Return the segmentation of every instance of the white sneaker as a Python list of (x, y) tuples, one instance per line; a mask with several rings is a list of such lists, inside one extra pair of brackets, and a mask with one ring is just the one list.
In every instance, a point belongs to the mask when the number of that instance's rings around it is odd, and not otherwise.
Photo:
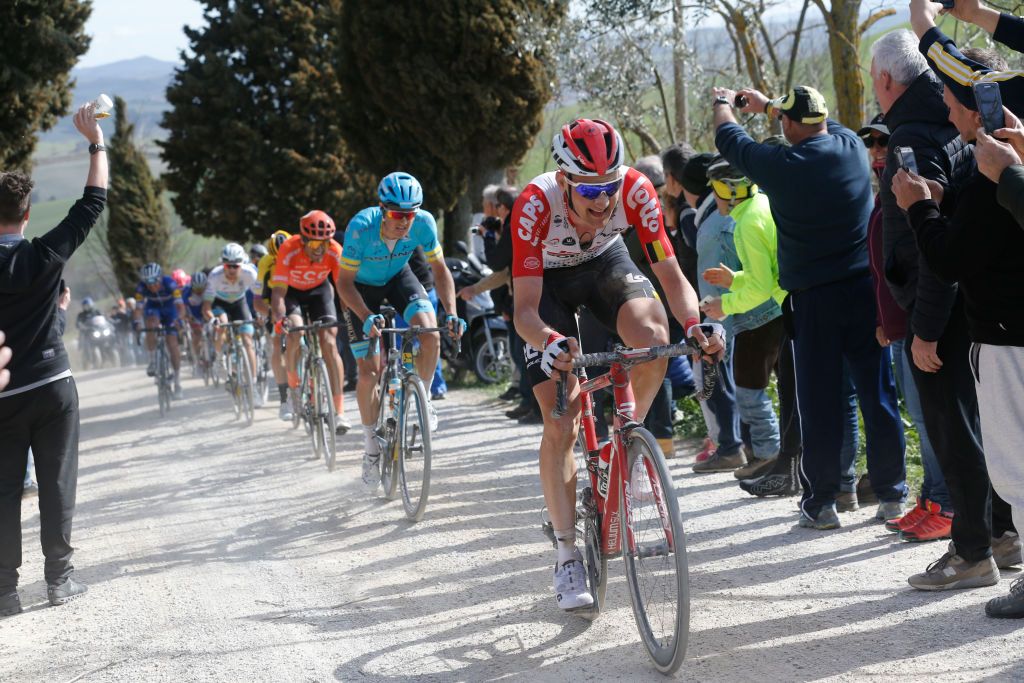
[(557, 605), (564, 610), (574, 610), (593, 606), (594, 600), (586, 585), (586, 574), (582, 556), (579, 549), (575, 549), (575, 559), (555, 565), (553, 584)]
[(379, 463), (380, 455), (372, 455), (368, 453), (364, 453), (362, 468), (362, 480), (371, 493), (375, 491), (380, 482), (380, 476)]
[(351, 429), (352, 425), (343, 414), (335, 414), (335, 433), (339, 436), (346, 434)]
[(176, 400), (181, 400), (183, 397), (183, 391), (181, 386), (179, 383), (175, 383), (172, 396)]
[(281, 403), (279, 407), (279, 419), (290, 422), (293, 418), (293, 413), (289, 401), (285, 400), (287, 401)]
[(265, 405), (262, 393), (257, 390), (254, 385), (253, 400), (255, 408), (261, 408)]
[(439, 422), (437, 414), (433, 406), (432, 402), (428, 398), (426, 405), (429, 427), (432, 434), (437, 431)]

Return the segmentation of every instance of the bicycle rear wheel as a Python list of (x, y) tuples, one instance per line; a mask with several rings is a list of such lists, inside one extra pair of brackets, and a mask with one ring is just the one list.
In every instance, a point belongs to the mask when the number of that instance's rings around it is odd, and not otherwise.
[(316, 408), (314, 430), (318, 431), (324, 460), (329, 472), (334, 472), (336, 459), (335, 409), (325, 361), (321, 358), (317, 358), (313, 367), (315, 378), (316, 398), (315, 402)]
[(254, 339), (256, 351), (256, 393), (261, 399), (265, 405), (269, 396), (271, 371), (269, 366), (268, 349), (266, 338), (261, 336), (258, 345)]
[(683, 527), (673, 483), (662, 453), (654, 437), (645, 428), (635, 428), (626, 438), (626, 479), (623, 483), (620, 510), (620, 522), (624, 562), (634, 617), (643, 642), (658, 670), (666, 675), (675, 672), (683, 662), (688, 642), (689, 612), (688, 574)]
[(399, 467), (403, 504), (407, 517), (414, 521), (420, 521), (424, 514), (430, 490), (431, 446), (431, 436), (427, 411), (427, 395), (421, 379), (413, 373), (405, 377), (403, 391), (403, 401), (399, 418), (399, 428), (396, 434), (399, 453)]
[(254, 417), (254, 409), (253, 386), (252, 374), (247, 353), (242, 349), (237, 358), (238, 364), (236, 368), (237, 374), (239, 398), (241, 409), (241, 414), (245, 419), (248, 427), (252, 425)]

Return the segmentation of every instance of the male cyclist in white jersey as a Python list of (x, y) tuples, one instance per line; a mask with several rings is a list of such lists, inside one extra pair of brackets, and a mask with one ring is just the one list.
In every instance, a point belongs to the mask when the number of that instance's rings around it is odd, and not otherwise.
[[(248, 358), (254, 387), (256, 362), (252, 338), (254, 331), (251, 312), (246, 299), (246, 292), (256, 289), (257, 279), (256, 269), (248, 261), (244, 248), (236, 243), (229, 243), (223, 248), (221, 256), (222, 263), (210, 272), (204, 294), (202, 311), (205, 319), (209, 321), (215, 318), (222, 323), (239, 321), (244, 323), (240, 329), (246, 354)], [(217, 332), (215, 339), (215, 348), (219, 356), (227, 331), (222, 329)], [(254, 392), (254, 407), (262, 407), (263, 403), (260, 392)]]
[[(551, 417), (556, 395), (556, 370), (571, 371), (573, 356), (579, 354), (576, 310), (585, 305), (601, 323), (631, 348), (668, 344), (667, 316), (654, 287), (630, 259), (620, 234), (633, 226), (668, 300), (665, 304), (710, 357), (722, 352), (724, 340), (719, 328), (700, 329), (697, 297), (680, 270), (665, 228), (657, 192), (646, 176), (623, 164), (623, 141), (611, 125), (599, 120), (579, 119), (564, 126), (553, 138), (552, 153), (559, 170), (538, 176), (523, 190), (512, 210), (515, 326), (526, 343), (527, 371), (543, 415), (544, 427), (540, 448), (540, 478), (557, 543), (554, 590), (559, 608), (571, 610), (591, 607), (594, 598), (587, 589), (581, 554), (575, 545), (576, 466), (571, 453), (579, 423), (581, 405), (576, 378), (570, 373), (567, 379), (568, 413), (559, 420)], [(643, 420), (664, 377), (667, 361), (657, 360), (634, 367), (631, 372), (638, 422)]]

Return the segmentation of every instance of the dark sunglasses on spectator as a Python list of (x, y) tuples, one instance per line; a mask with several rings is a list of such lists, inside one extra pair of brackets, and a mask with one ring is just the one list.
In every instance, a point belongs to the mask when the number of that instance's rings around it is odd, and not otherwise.
[(403, 210), (390, 209), (384, 208), (383, 213), (385, 218), (397, 220), (407, 220), (415, 218), (416, 214), (416, 210), (411, 210), (407, 211)]
[(580, 183), (574, 182), (566, 177), (567, 184), (574, 188), (579, 195), (585, 199), (590, 200), (596, 200), (601, 194), (605, 194), (609, 197), (613, 196), (619, 189), (622, 183), (621, 179), (605, 183), (598, 184), (588, 183)]
[(887, 147), (889, 142), (890, 136), (882, 134), (876, 137), (874, 136), (864, 136), (862, 139), (864, 144), (867, 149), (871, 149), (873, 146), (877, 145), (881, 147)]

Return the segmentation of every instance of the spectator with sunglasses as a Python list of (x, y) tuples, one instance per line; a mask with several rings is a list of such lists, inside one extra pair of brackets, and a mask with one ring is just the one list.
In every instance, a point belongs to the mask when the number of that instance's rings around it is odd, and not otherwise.
[[(722, 156), (763, 190), (770, 200), (777, 231), (779, 285), (790, 293), (785, 305), (792, 331), (803, 448), (801, 475), (803, 487), (799, 525), (821, 530), (840, 527), (835, 504), (841, 485), (844, 407), (842, 400), (844, 363), (856, 389), (867, 435), (867, 453), (873, 488), (880, 501), (875, 517), (881, 521), (901, 516), (906, 495), (903, 430), (888, 351), (879, 347), (875, 338), (876, 314), (866, 248), (867, 226), (873, 202), (870, 174), (862, 141), (852, 131), (829, 119), (824, 97), (810, 86), (798, 86), (774, 101), (754, 89), (730, 90), (715, 87), (712, 105), (717, 146)], [(743, 103), (743, 113), (763, 113), (778, 118), (790, 147), (758, 143), (738, 124), (731, 110), (734, 103)]]
[[(346, 308), (345, 315), (351, 349), (357, 360), (359, 377), (356, 389), (364, 439), (362, 480), (372, 493), (380, 483), (379, 446), (374, 432), (380, 397), (375, 392), (381, 368), (379, 334), (384, 319), (379, 312), (382, 304), (387, 300), (411, 326), (437, 327), (437, 315), (426, 290), (408, 264), (418, 247), (422, 249), (433, 277), (438, 299), (445, 311), (456, 312), (455, 284), (445, 262), (433, 216), (422, 208), (423, 190), (418, 180), (406, 172), (393, 172), (382, 179), (378, 186), (379, 206), (364, 209), (351, 219), (345, 232), (344, 249), (338, 283), (340, 297)], [(415, 362), (417, 372), (426, 387), (430, 387), (440, 353), (440, 337), (435, 331), (419, 334), (420, 350)], [(467, 323), (452, 313), (446, 313), (443, 325), (457, 338), (465, 331)], [(432, 401), (426, 406), (431, 432), (437, 429), (438, 419)]]

